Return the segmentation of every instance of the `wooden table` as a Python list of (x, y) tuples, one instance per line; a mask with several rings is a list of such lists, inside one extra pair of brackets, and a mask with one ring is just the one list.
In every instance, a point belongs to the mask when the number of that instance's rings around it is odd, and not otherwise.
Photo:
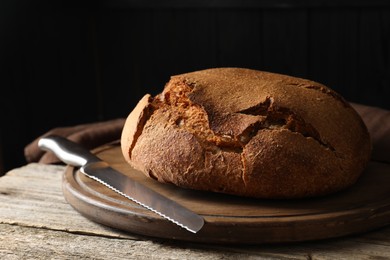
[(68, 204), (63, 197), (61, 185), (65, 166), (53, 165), (45, 165), (33, 163), (10, 171), (4, 176), (0, 178), (0, 259), (169, 259), (298, 259), (390, 259), (390, 227), (359, 235), (328, 240), (280, 245), (254, 245), (238, 246), (210, 245), (148, 238), (121, 232), (95, 223), (83, 217)]

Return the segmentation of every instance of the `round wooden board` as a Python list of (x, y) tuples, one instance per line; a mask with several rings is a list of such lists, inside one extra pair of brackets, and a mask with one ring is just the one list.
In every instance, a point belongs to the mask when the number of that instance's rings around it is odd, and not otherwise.
[(94, 151), (99, 157), (108, 162), (114, 168), (133, 178), (147, 186), (189, 208), (204, 217), (205, 225), (198, 233), (194, 234), (180, 227), (135, 203), (121, 196), (97, 182), (86, 177), (75, 168), (68, 165), (63, 180), (63, 190), (66, 200), (78, 211), (86, 217), (98, 223), (124, 231), (147, 236), (196, 242), (227, 244), (247, 244), (280, 243), (314, 240), (337, 237), (360, 233), (390, 224), (390, 164), (371, 162), (362, 176), (356, 184), (347, 190), (326, 197), (296, 200), (270, 200), (252, 199), (220, 194), (182, 189), (168, 184), (162, 184), (131, 168), (122, 157), (119, 142), (101, 147)]

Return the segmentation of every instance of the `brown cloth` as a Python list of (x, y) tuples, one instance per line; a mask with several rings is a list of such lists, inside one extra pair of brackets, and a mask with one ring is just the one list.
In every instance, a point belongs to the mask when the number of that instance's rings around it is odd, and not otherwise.
[[(55, 155), (50, 152), (45, 152), (39, 149), (38, 144), (39, 138), (52, 134), (60, 135), (80, 144), (89, 149), (92, 149), (107, 143), (120, 139), (122, 129), (124, 125), (125, 119), (121, 118), (102, 122), (66, 127), (61, 127), (53, 129), (39, 137), (25, 147), (25, 157), (28, 162), (38, 162), (48, 164), (61, 163)], [(376, 161), (390, 163), (390, 111), (381, 108), (363, 105), (362, 104), (350, 103), (360, 115), (367, 126), (372, 140), (373, 150), (371, 160)]]
[(126, 119), (119, 118), (102, 122), (92, 123), (73, 126), (54, 128), (36, 139), (25, 147), (24, 152), (25, 158), (27, 162), (37, 162), (47, 164), (54, 164), (62, 162), (51, 152), (45, 152), (38, 147), (38, 142), (40, 138), (50, 135), (57, 135), (65, 137), (83, 146), (88, 149), (92, 149), (119, 139)]
[(373, 149), (371, 157), (371, 161), (390, 163), (390, 111), (381, 108), (363, 105), (362, 104), (350, 103), (360, 115), (365, 123), (369, 131), (372, 142)]

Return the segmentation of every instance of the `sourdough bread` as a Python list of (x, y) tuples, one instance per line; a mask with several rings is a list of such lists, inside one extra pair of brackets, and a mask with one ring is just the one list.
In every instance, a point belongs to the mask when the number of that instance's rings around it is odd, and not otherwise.
[(160, 182), (169, 183), (185, 188), (259, 198), (301, 198), (329, 194), (346, 188), (355, 183), (369, 161), (371, 150), (370, 138), (366, 127), (359, 115), (339, 94), (322, 84), (305, 79), (278, 74), (242, 68), (213, 68), (172, 76), (161, 93), (153, 97), (148, 94), (143, 97), (129, 115), (122, 130), (121, 145), (123, 156), (130, 165)]

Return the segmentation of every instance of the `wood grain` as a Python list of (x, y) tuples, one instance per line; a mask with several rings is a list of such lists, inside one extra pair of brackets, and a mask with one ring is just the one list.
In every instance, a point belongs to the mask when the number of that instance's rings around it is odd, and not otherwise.
[(67, 230), (67, 232), (82, 233), (92, 235), (97, 234), (105, 236), (124, 237), (119, 233), (115, 232), (93, 222), (89, 221), (73, 210), (71, 206), (65, 201), (61, 188), (62, 173), (64, 172), (64, 166), (54, 166), (50, 168), (50, 171), (38, 164), (32, 164), (28, 166), (8, 172), (6, 177), (1, 178), (0, 201), (0, 215), (1, 223), (31, 227), (48, 228), (56, 230)]
[(384, 228), (364, 234), (359, 235), (321, 241), (289, 244), (245, 246), (241, 245), (231, 245), (227, 246), (195, 243), (157, 239), (151, 239), (136, 235), (125, 234), (117, 230), (107, 228), (90, 221), (82, 216), (65, 201), (61, 191), (62, 179), (65, 167), (49, 165), (31, 164), (12, 170), (0, 179), (0, 259), (7, 259), (149, 259), (317, 259), (390, 259), (390, 228)]

